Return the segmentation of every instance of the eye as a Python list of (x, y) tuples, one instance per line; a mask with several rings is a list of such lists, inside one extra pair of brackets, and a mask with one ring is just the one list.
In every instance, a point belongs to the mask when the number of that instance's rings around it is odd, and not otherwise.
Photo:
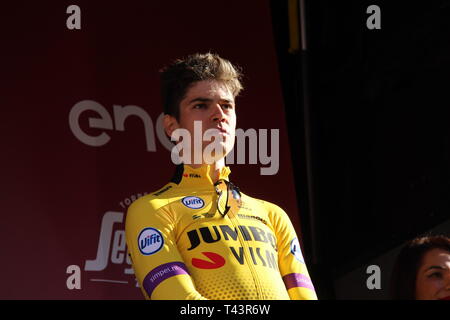
[(195, 109), (204, 109), (208, 106), (206, 104), (202, 103), (201, 104), (197, 104), (192, 107)]
[(233, 105), (229, 104), (222, 104), (222, 106), (221, 104), (222, 108), (227, 109), (232, 109), (233, 107)]
[(434, 272), (430, 274), (429, 273), (428, 278), (435, 278), (439, 279), (442, 278), (442, 273), (440, 272)]

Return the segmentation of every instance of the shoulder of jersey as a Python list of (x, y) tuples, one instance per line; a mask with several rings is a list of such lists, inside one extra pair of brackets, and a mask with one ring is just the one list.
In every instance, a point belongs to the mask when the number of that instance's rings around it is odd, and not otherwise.
[(168, 183), (163, 187), (154, 192), (141, 197), (133, 202), (128, 209), (131, 211), (134, 209), (140, 210), (138, 209), (144, 207), (147, 209), (158, 210), (167, 205), (182, 198), (182, 195), (178, 195), (174, 188), (174, 183)]
[(242, 192), (241, 193), (241, 197), (242, 201), (244, 201), (249, 203), (253, 202), (254, 203), (256, 202), (257, 204), (262, 205), (264, 201), (261, 200), (248, 195)]
[(268, 201), (256, 198), (246, 195), (243, 194), (243, 195), (242, 199), (247, 202), (253, 202), (258, 204), (262, 206), (267, 210), (274, 213), (279, 212), (279, 211), (284, 212), (284, 210), (276, 204), (273, 203)]
[(256, 203), (256, 204), (264, 206), (267, 204), (271, 204), (271, 203), (248, 195), (241, 192), (242, 198), (243, 201)]

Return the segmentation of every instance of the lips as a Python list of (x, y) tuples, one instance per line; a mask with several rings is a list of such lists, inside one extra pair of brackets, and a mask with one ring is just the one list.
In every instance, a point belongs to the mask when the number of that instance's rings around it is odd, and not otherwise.
[(224, 135), (229, 135), (229, 132), (225, 129), (221, 127), (215, 127), (211, 129), (215, 129), (217, 130), (221, 133), (226, 134)]
[(228, 131), (223, 128), (216, 128), (222, 133), (224, 133), (228, 135), (229, 134)]

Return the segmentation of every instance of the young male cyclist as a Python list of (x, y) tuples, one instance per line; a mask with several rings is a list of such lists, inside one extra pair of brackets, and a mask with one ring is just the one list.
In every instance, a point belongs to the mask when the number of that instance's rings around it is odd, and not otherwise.
[[(241, 192), (229, 179), (230, 169), (225, 165), (224, 158), (232, 149), (235, 141), (236, 117), (235, 98), (242, 89), (239, 70), (228, 61), (215, 54), (208, 53), (192, 55), (176, 61), (161, 72), (165, 132), (168, 136), (175, 137), (187, 147), (180, 153), (184, 162), (176, 167), (175, 174), (170, 182), (157, 191), (138, 199), (129, 207), (126, 220), (126, 239), (135, 272), (145, 299), (215, 299), (238, 300), (317, 299), (301, 250), (297, 236), (288, 215), (279, 207), (271, 203), (253, 198)], [(216, 133), (216, 147), (205, 157), (205, 151), (212, 142), (201, 137), (209, 130)], [(190, 141), (185, 134), (181, 140), (179, 133), (182, 129), (196, 139)]]

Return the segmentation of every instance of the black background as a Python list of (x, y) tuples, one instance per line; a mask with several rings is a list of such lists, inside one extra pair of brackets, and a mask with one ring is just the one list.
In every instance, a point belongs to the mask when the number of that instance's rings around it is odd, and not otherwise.
[[(293, 54), (289, 52), (288, 1), (271, 1), (273, 24), (297, 185), (306, 255), (318, 295), (323, 299), (335, 299), (333, 282), (336, 278), (363, 264), (370, 259), (424, 232), (448, 219), (450, 210), (449, 133), (448, 121), (450, 66), (450, 1), (409, 2), (405, 1), (305, 1), (307, 51)], [(368, 30), (366, 8), (373, 3), (381, 8), (381, 29)], [(308, 180), (306, 160), (310, 156), (312, 179)], [(307, 141), (311, 146), (311, 152), (307, 153)], [(305, 128), (310, 131), (310, 135), (305, 135)]]

